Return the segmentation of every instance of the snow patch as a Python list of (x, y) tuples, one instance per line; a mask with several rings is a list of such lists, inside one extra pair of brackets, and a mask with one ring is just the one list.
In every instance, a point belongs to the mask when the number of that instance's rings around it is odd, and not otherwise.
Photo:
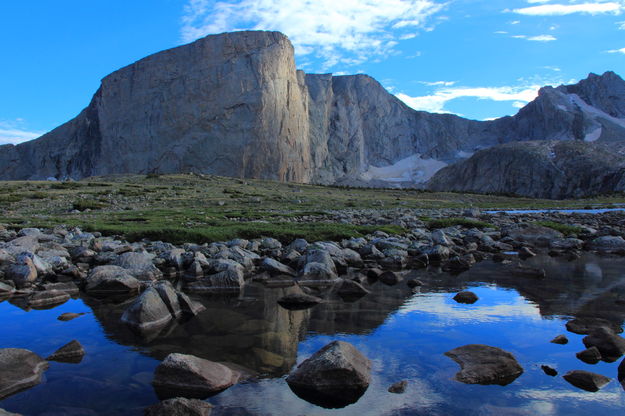
[(457, 154), (456, 154), (458, 158), (470, 158), (474, 154), (473, 152), (459, 151), (458, 150)]
[(441, 161), (433, 159), (423, 159), (419, 153), (398, 161), (392, 165), (381, 167), (370, 166), (367, 171), (363, 172), (360, 178), (365, 181), (376, 180), (381, 180), (389, 182), (406, 182), (423, 183), (427, 181), (439, 170), (448, 165)]
[(598, 118), (610, 121), (624, 128), (625, 128), (625, 119), (616, 118), (588, 104), (576, 94), (569, 94), (568, 96), (570, 101), (578, 106), (584, 111)]
[(585, 136), (584, 141), (589, 142), (593, 142), (599, 139), (602, 133), (602, 128), (600, 127), (594, 130), (590, 133)]

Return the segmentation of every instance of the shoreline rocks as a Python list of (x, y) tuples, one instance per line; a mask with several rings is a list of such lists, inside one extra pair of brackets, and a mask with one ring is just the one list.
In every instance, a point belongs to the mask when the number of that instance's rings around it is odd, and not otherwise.
[(48, 369), (49, 365), (48, 362), (33, 352), (24, 349), (10, 348), (0, 349), (0, 400), (41, 383), (44, 371)]

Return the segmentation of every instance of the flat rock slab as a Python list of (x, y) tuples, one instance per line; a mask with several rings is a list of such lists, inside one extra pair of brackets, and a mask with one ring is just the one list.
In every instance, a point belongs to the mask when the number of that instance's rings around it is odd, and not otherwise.
[(456, 374), (456, 379), (461, 382), (469, 384), (483, 384), (488, 385), (492, 384), (505, 385), (509, 384), (517, 378), (523, 373), (523, 369), (511, 353), (495, 347), (477, 344), (471, 344), (456, 348), (445, 353), (449, 357), (458, 363), (461, 367), (461, 371)]
[(31, 295), (28, 301), (30, 307), (34, 309), (46, 309), (55, 307), (60, 305), (66, 302), (70, 299), (70, 295), (64, 291), (56, 290), (47, 290), (35, 292)]
[(48, 362), (33, 352), (24, 349), (8, 348), (6, 349), (0, 349), (0, 400), (18, 392), (34, 386), (41, 382), (43, 373), (49, 366)]
[(239, 381), (242, 375), (240, 372), (231, 369), (222, 364), (207, 360), (191, 355), (173, 353), (168, 355), (162, 363), (156, 368), (154, 379), (152, 383), (159, 398), (169, 398), (180, 397), (204, 399), (225, 390)]
[(77, 364), (81, 362), (85, 354), (83, 346), (76, 340), (72, 340), (72, 341), (62, 347), (55, 352), (50, 356), (46, 358), (49, 361), (54, 361), (66, 363), (70, 363)]
[(324, 347), (302, 363), (287, 377), (286, 381), (293, 392), (301, 398), (313, 404), (327, 408), (341, 408), (356, 402), (368, 388), (371, 378), (370, 372), (371, 362), (351, 344), (343, 341), (334, 341)]
[(145, 409), (144, 416), (210, 416), (213, 406), (207, 402), (195, 399), (177, 398), (173, 398), (151, 406)]
[(568, 382), (574, 386), (587, 391), (594, 392), (598, 391), (602, 387), (610, 381), (610, 379), (602, 375), (586, 371), (580, 370), (573, 370), (564, 375), (563, 378)]

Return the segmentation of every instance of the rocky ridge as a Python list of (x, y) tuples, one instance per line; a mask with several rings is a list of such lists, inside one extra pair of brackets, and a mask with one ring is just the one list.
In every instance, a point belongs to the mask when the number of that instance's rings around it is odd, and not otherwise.
[(261, 178), (309, 183), (379, 186), (415, 186), (426, 183), (434, 173), (447, 165), (464, 159), (479, 150), (510, 142), (534, 140), (573, 140), (600, 143), (622, 142), (625, 130), (625, 82), (611, 71), (599, 76), (593, 74), (576, 85), (543, 88), (539, 96), (516, 115), (491, 121), (475, 121), (448, 114), (433, 114), (413, 110), (388, 92), (375, 80), (365, 75), (341, 76), (306, 74), (296, 69), (292, 44), (281, 33), (256, 31), (211, 35), (189, 44), (154, 54), (105, 77), (88, 107), (75, 118), (36, 140), (18, 145), (0, 146), (0, 179), (80, 178), (103, 174), (196, 172), (236, 177)]

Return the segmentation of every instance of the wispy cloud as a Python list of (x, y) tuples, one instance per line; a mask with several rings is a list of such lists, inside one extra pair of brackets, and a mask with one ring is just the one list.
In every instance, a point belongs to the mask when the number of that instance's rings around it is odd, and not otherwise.
[(13, 121), (0, 121), (0, 145), (9, 144), (17, 144), (40, 137), (44, 132), (30, 131), (25, 129), (23, 119), (18, 119)]
[(625, 3), (622, 1), (611, 1), (607, 2), (599, 1), (595, 1), (591, 2), (588, 2), (576, 4), (544, 4), (536, 6), (532, 6), (523, 8), (513, 9), (512, 12), (523, 15), (538, 16), (543, 16), (566, 15), (578, 13), (591, 14), (601, 14), (605, 13), (620, 14), (625, 8)]
[(397, 97), (409, 106), (416, 110), (440, 113), (452, 113), (444, 107), (451, 101), (460, 98), (470, 97), (484, 100), (501, 101), (511, 101), (515, 107), (523, 105), (531, 101), (536, 97), (541, 85), (522, 85), (520, 86), (486, 87), (446, 87), (438, 89), (429, 95), (413, 97), (402, 93), (396, 94)]
[(619, 30), (625, 30), (625, 21), (621, 21), (623, 22), (617, 22), (617, 27), (618, 25)]
[(347, 0), (343, 1), (327, 0), (243, 0), (227, 1), (189, 0), (185, 7), (181, 32), (183, 41), (188, 42), (209, 34), (240, 30), (274, 30), (284, 32), (293, 43), (299, 56), (311, 55), (323, 59), (323, 70), (341, 64), (349, 66), (358, 65), (374, 57), (386, 56), (395, 52), (394, 47), (399, 39), (407, 39), (416, 35), (416, 31), (432, 29), (431, 17), (446, 7), (440, 0)]
[(453, 81), (435, 81), (433, 82), (419, 81), (419, 83), (428, 86), (443, 86), (448, 87), (452, 86), (457, 82)]
[[(548, 42), (555, 41), (558, 39), (554, 36), (550, 35), (539, 35), (535, 36), (519, 35), (513, 35), (510, 37), (517, 39), (522, 39), (530, 41), (541, 42)], [(508, 32), (494, 32), (496, 33), (501, 34), (505, 34)]]
[(620, 48), (622, 49), (619, 49), (609, 50), (605, 52), (612, 53), (618, 53), (625, 54), (625, 48)]

